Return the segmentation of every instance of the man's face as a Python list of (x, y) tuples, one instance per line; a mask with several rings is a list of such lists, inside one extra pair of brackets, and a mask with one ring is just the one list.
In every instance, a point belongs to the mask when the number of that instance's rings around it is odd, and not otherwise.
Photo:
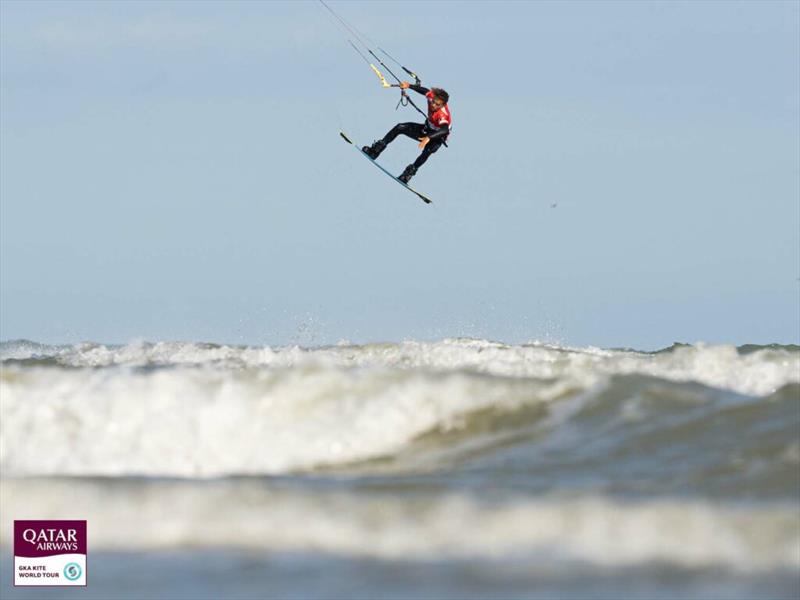
[(431, 107), (435, 110), (439, 110), (445, 103), (442, 99), (437, 96), (434, 96), (431, 101)]

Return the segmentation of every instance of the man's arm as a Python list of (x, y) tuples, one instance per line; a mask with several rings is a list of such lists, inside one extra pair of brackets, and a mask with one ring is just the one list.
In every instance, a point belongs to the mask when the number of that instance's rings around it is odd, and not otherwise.
[(419, 85), (409, 83), (404, 81), (400, 85), (401, 89), (411, 89), (418, 93), (423, 95), (427, 94), (430, 90), (429, 89)]
[(444, 137), (448, 135), (449, 131), (449, 125), (446, 123), (437, 129), (433, 130), (433, 133), (420, 139), (420, 143), (418, 147), (423, 150), (430, 141), (439, 139)]
[(433, 133), (427, 136), (431, 142), (432, 141), (447, 136), (449, 133), (449, 125), (446, 123), (440, 127), (436, 129)]

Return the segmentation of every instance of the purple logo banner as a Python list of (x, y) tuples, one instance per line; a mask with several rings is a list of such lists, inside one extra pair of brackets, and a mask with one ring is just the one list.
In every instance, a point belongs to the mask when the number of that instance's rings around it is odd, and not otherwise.
[(87, 554), (86, 520), (26, 520), (14, 522), (14, 550), (15, 556), (24, 557), (45, 557), (63, 554)]

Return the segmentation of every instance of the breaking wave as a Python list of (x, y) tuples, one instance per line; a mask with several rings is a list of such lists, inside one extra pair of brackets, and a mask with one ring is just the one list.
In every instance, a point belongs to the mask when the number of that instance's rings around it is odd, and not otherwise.
[(446, 340), (434, 343), (347, 345), (311, 349), (227, 346), (179, 343), (49, 346), (23, 341), (2, 343), (0, 467), (7, 476), (69, 475), (209, 477), (307, 472), (317, 470), (434, 471), (521, 455), (532, 485), (546, 486), (548, 468), (583, 480), (592, 468), (602, 468), (607, 486), (623, 485), (622, 472), (641, 471), (637, 489), (659, 486), (648, 473), (667, 469), (675, 482), (696, 480), (709, 489), (749, 488), (790, 495), (800, 455), (798, 401), (800, 394), (800, 352), (797, 347), (676, 346), (656, 353), (540, 345), (512, 346), (480, 340)]

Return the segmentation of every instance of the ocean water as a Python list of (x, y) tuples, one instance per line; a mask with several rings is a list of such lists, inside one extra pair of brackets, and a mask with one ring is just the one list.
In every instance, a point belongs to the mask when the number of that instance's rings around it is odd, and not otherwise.
[[(4, 598), (795, 598), (800, 597), (800, 346), (675, 345), (657, 352), (449, 339), (440, 341), (316, 347), (253, 347), (190, 343), (79, 344), (59, 347), (18, 340), (0, 343), (0, 595)], [(89, 536), (88, 588), (11, 588), (13, 519), (87, 519)]]

